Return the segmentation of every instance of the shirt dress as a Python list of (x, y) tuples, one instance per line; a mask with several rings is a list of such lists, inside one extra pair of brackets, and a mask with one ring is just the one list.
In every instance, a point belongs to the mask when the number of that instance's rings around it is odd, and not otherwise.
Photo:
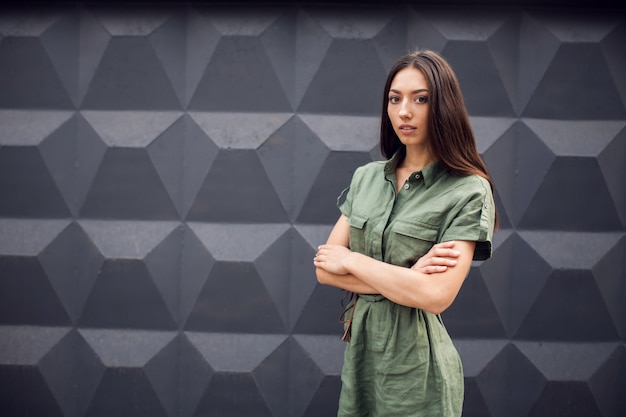
[[(397, 304), (380, 295), (359, 294), (354, 308), (347, 310), (346, 315), (352, 314), (351, 337), (345, 349), (341, 391), (338, 415), (360, 417), (461, 417), (464, 392), (463, 372), (459, 356), (439, 315)], [(459, 176), (434, 163), (411, 175), (397, 194), (395, 171), (400, 158), (398, 153), (388, 161), (372, 162), (356, 169), (349, 187), (338, 198), (338, 207), (350, 223), (350, 249), (381, 261), (409, 268), (436, 243), (453, 240), (476, 241), (474, 260), (484, 260), (491, 256), (495, 212), (492, 192), (488, 182), (480, 176)]]

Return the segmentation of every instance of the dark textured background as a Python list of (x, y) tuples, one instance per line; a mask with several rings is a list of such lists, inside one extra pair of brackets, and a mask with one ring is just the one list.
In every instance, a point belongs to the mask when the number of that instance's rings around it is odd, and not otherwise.
[(53, 416), (332, 416), (337, 408), (343, 347), (339, 322), (341, 291), (317, 285), (311, 262), (317, 245), (323, 242), (338, 215), (334, 200), (357, 166), (379, 157), (377, 135), (384, 77), (395, 57), (417, 46), (438, 50), (450, 61), (459, 76), (481, 152), (494, 176), (502, 224), (491, 260), (474, 265), (457, 301), (443, 316), (465, 363), (466, 381), (465, 416), (617, 416), (626, 416), (626, 187), (626, 19), (623, 9), (600, 7), (603, 2), (466, 2), (427, 4), (397, 2), (349, 4), (315, 2), (262, 6), (239, 3), (167, 5), (155, 2), (130, 6), (71, 2), (50, 7), (32, 5), (0, 8), (0, 417)]

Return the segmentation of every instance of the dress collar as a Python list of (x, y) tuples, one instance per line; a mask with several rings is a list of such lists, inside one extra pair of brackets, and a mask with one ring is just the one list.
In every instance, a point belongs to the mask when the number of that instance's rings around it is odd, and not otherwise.
[[(423, 178), (425, 186), (428, 188), (438, 180), (447, 170), (437, 161), (435, 161), (422, 169), (422, 170), (412, 173), (412, 177), (415, 174), (419, 174)], [(396, 151), (392, 157), (387, 161), (385, 162), (384, 171), (386, 178), (392, 173), (395, 178), (395, 171), (403, 156), (401, 151)]]

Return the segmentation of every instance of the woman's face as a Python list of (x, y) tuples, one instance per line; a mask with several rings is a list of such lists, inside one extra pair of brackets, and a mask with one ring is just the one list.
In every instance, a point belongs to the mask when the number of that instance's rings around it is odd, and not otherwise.
[(410, 66), (401, 70), (397, 73), (392, 81), (388, 97), (387, 112), (392, 125), (395, 132), (402, 143), (407, 146), (419, 146), (423, 147), (427, 145), (428, 137), (428, 130), (429, 94), (427, 82), (422, 72), (414, 67)]

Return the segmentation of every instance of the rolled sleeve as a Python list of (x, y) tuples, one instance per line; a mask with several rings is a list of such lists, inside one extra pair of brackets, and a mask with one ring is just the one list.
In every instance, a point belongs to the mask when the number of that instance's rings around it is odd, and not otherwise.
[(473, 259), (477, 261), (485, 260), (491, 257), (492, 251), (492, 241), (495, 219), (495, 208), (491, 190), (484, 185), (472, 193), (468, 194), (466, 199), (460, 201), (448, 228), (447, 227), (440, 241), (460, 240), (475, 241), (476, 243)]

